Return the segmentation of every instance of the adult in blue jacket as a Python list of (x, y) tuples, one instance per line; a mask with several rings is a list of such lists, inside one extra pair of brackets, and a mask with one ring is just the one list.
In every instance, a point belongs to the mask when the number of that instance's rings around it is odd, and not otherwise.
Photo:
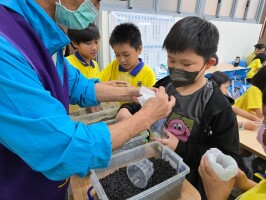
[(155, 121), (168, 115), (175, 102), (173, 98), (169, 100), (163, 88), (158, 89), (155, 98), (151, 98), (137, 114), (123, 122), (108, 126), (104, 123), (96, 123), (92, 125), (86, 125), (72, 121), (67, 112), (69, 103), (78, 105), (82, 107), (96, 106), (101, 101), (126, 101), (136, 99), (139, 95), (139, 89), (128, 87), (116, 87), (100, 83), (98, 79), (87, 79), (83, 76), (64, 59), (62, 52), (63, 47), (70, 42), (67, 37), (57, 25), (54, 20), (63, 25), (73, 28), (84, 28), (96, 18), (99, 7), (99, 0), (51, 0), (14, 0), (10, 1), (0, 0), (0, 129), (0, 199), (8, 200), (19, 199), (51, 199), (60, 200), (65, 198), (69, 177), (74, 174), (84, 176), (93, 168), (102, 168), (108, 166), (112, 150), (117, 148), (140, 132), (148, 128)]

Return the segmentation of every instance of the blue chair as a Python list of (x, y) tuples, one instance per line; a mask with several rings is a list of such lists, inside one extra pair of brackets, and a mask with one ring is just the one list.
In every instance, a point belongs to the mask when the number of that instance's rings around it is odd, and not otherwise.
[(246, 77), (247, 73), (252, 69), (250, 68), (246, 68), (244, 69), (240, 69), (235, 71), (234, 77), (235, 81), (240, 80), (238, 81), (243, 81), (246, 85)]
[(246, 79), (246, 75), (250, 70), (252, 68), (246, 68), (244, 69), (240, 69), (235, 71), (233, 85), (234, 83), (234, 95), (235, 93), (234, 97), (237, 98), (242, 95), (242, 94), (246, 92), (246, 91), (251, 85), (247, 83)]
[(237, 70), (234, 70), (230, 71), (224, 71), (223, 73), (227, 74), (229, 76), (230, 80), (235, 80), (235, 77), (234, 76)]
[[(245, 60), (240, 60), (239, 65), (237, 66), (246, 67), (247, 67), (247, 64)], [(231, 64), (234, 65), (234, 62), (236, 61), (232, 61)]]
[(231, 93), (233, 97), (234, 95), (234, 82), (235, 78), (234, 75), (236, 71), (237, 70), (233, 70), (231, 71), (224, 71), (223, 73), (227, 74), (229, 77), (231, 81), (231, 87), (232, 89), (230, 93)]

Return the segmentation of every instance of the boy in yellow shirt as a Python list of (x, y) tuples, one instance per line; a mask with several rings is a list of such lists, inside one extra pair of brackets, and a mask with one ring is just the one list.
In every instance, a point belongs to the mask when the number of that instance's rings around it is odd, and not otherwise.
[(75, 50), (75, 53), (67, 57), (67, 60), (85, 76), (85, 77), (90, 78), (95, 78), (100, 71), (98, 65), (98, 64), (95, 60), (96, 57), (99, 49), (99, 42), (100, 36), (97, 25), (90, 23), (87, 28), (81, 30), (69, 29), (68, 29), (67, 33), (71, 41), (71, 44)]
[(254, 44), (255, 49), (251, 54), (247, 56), (246, 61), (248, 66), (252, 61), (253, 61), (256, 56), (257, 55), (261, 53), (264, 53), (265, 51), (265, 45), (260, 43), (255, 45)]
[[(71, 44), (75, 50), (75, 53), (65, 58), (71, 63), (69, 64), (71, 64), (76, 68), (87, 78), (96, 78), (96, 77), (100, 71), (98, 65), (98, 64), (94, 59), (96, 58), (99, 48), (99, 42), (100, 36), (98, 28), (95, 24), (90, 23), (87, 28), (80, 30), (72, 29), (68, 29), (67, 33), (71, 41)], [(81, 108), (80, 107), (76, 105), (70, 105), (69, 108), (69, 112), (72, 113), (77, 110)], [(98, 107), (92, 107), (89, 109), (91, 113), (92, 112), (100, 111), (101, 110), (101, 106), (96, 106)]]
[(116, 57), (117, 58), (107, 65), (97, 76), (102, 82), (107, 81), (117, 80), (124, 81), (131, 85), (135, 87), (140, 87), (142, 86), (151, 87), (155, 84), (156, 80), (155, 74), (153, 70), (150, 66), (146, 65), (139, 56), (142, 51), (142, 45), (141, 34), (137, 26), (131, 23), (123, 23), (115, 27), (110, 37), (109, 42), (113, 49)]

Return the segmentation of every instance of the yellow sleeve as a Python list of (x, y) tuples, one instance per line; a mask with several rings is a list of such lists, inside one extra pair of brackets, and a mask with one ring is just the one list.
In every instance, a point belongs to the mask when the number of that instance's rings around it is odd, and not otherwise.
[(252, 61), (248, 66), (248, 68), (251, 68), (249, 72), (247, 74), (247, 78), (252, 78), (257, 72), (261, 67), (261, 64), (260, 59), (256, 59)]
[(253, 109), (257, 109), (262, 108), (262, 93), (257, 87), (253, 86), (251, 86), (245, 93), (238, 98), (236, 100), (234, 105), (237, 107), (246, 111), (250, 111)]
[(246, 59), (247, 65), (249, 65), (256, 56), (256, 54), (254, 52), (250, 54)]
[(266, 180), (261, 180), (263, 181), (260, 181), (258, 185), (257, 185), (251, 189), (244, 193), (235, 200), (259, 200), (266, 199)]
[(259, 90), (260, 89), (254, 86), (252, 86), (248, 89), (247, 93), (248, 92), (246, 96), (247, 100), (246, 98), (247, 104), (247, 110), (262, 108), (262, 92)]

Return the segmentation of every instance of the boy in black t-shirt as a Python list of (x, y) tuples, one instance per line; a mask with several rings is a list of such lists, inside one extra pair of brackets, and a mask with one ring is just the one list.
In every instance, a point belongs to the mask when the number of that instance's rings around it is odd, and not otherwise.
[[(216, 63), (214, 56), (217, 50), (219, 35), (217, 28), (209, 22), (198, 17), (191, 16), (181, 19), (172, 27), (164, 42), (163, 47), (167, 50), (168, 58), (168, 66), (170, 76), (163, 78), (156, 83), (155, 87), (164, 86), (169, 96), (172, 95), (176, 97), (176, 104), (173, 108), (171, 114), (166, 118), (165, 125), (169, 137), (164, 139), (156, 138), (154, 139), (168, 146), (183, 158), (185, 163), (189, 165), (191, 172), (186, 178), (196, 187), (201, 194), (202, 199), (206, 199), (201, 179), (198, 173), (198, 169), (202, 155), (209, 149), (215, 147), (221, 150), (223, 153), (231, 156), (238, 161), (239, 157), (239, 135), (236, 121), (236, 117), (232, 110), (231, 105), (215, 83), (206, 79), (204, 75), (206, 70)], [(135, 103), (122, 105), (117, 116), (117, 120), (122, 120), (138, 111), (141, 106)]]

